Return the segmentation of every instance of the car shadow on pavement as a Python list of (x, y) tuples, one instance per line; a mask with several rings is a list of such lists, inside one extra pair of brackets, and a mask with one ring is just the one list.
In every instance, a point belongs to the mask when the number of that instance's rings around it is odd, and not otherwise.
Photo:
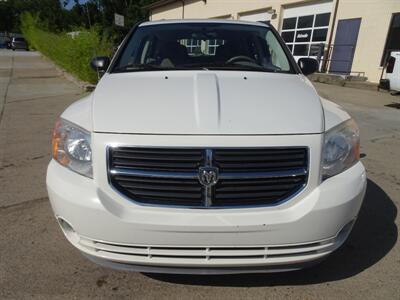
[(397, 209), (395, 205), (388, 195), (372, 180), (368, 180), (366, 196), (357, 221), (349, 238), (343, 246), (321, 263), (311, 268), (293, 272), (280, 273), (227, 275), (176, 275), (154, 274), (146, 274), (146, 276), (157, 280), (179, 284), (200, 285), (234, 287), (246, 287), (269, 286), (314, 284), (339, 280), (351, 277), (374, 265), (380, 260), (393, 248), (396, 243), (398, 235), (398, 230), (395, 221), (397, 214)]

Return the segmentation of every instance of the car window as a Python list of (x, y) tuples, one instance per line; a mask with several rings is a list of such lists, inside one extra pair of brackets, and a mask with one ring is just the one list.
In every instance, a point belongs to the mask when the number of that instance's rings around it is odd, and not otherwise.
[(275, 34), (269, 27), (240, 24), (214, 23), (177, 23), (175, 24), (164, 24), (139, 26), (130, 38), (116, 62), (112, 72), (123, 72), (165, 69), (171, 70), (202, 69), (231, 70), (250, 70), (268, 72), (293, 72), (288, 58)]
[(266, 35), (266, 41), (269, 48), (269, 52), (271, 56), (271, 63), (276, 66), (283, 70), (286, 70), (290, 68), (288, 59), (282, 59), (286, 56), (283, 49), (276, 38), (270, 30)]

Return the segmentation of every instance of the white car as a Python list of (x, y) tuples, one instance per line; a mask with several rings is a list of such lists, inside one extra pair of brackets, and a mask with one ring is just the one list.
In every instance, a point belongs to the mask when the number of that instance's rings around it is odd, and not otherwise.
[(359, 158), (359, 131), (353, 119), (338, 105), (320, 98), (305, 75), (315, 71), (318, 65), (314, 59), (301, 59), (298, 66), (278, 34), (269, 24), (219, 20), (179, 20), (141, 23), (130, 32), (111, 61), (104, 57), (95, 58), (91, 64), (104, 74), (93, 93), (65, 109), (55, 127), (53, 138), (53, 158), (48, 167), (47, 178), (48, 194), (56, 217), (68, 241), (94, 262), (108, 267), (138, 271), (168, 273), (216, 274), (283, 271), (296, 270), (319, 262), (343, 244), (355, 223), (366, 189), (366, 172)]
[(386, 68), (386, 78), (380, 81), (380, 87), (386, 89), (391, 90), (396, 92), (400, 92), (400, 51), (392, 51), (388, 59), (388, 62)]

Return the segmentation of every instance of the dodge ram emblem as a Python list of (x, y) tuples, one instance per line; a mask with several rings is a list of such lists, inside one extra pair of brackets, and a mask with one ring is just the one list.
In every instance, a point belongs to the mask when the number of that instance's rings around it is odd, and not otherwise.
[(201, 167), (200, 169), (199, 167), (199, 172), (198, 177), (201, 184), (206, 187), (210, 187), (216, 184), (218, 180), (218, 168), (212, 167)]

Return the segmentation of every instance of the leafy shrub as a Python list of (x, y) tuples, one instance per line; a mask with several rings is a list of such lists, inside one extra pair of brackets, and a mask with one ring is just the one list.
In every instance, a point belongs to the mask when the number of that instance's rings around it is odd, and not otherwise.
[(50, 32), (44, 29), (46, 27), (37, 16), (34, 16), (29, 13), (23, 13), (21, 16), (21, 29), (24, 36), (27, 40), (30, 46), (38, 50), (44, 55), (68, 72), (78, 77), (79, 79), (93, 83), (97, 82), (97, 75), (89, 66), (91, 59), (95, 56), (110, 56), (112, 52), (112, 45), (109, 40), (101, 36), (96, 27), (90, 30), (84, 29), (77, 29), (75, 35), (70, 35), (64, 32), (56, 33)]

